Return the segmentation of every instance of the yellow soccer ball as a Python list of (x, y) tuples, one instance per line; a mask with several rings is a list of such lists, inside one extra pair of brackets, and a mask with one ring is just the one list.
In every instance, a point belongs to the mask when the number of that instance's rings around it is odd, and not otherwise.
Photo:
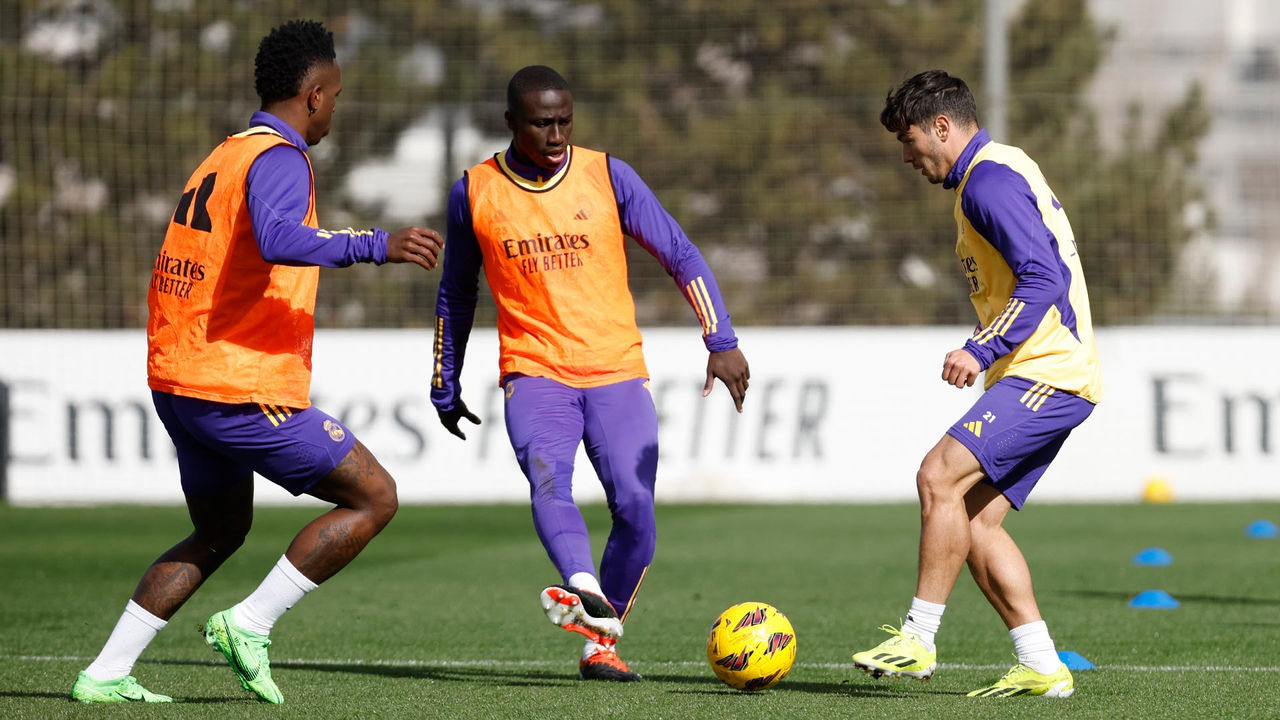
[(726, 684), (739, 690), (752, 691), (768, 688), (782, 680), (789, 672), (795, 660), (797, 648), (795, 632), (787, 617), (771, 605), (758, 602), (736, 604), (724, 611), (716, 620), (709, 632), (706, 647), (708, 660), (717, 677)]

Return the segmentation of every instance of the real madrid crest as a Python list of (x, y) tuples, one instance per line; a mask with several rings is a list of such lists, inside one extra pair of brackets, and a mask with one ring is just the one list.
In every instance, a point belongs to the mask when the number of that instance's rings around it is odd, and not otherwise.
[(345, 431), (342, 426), (330, 419), (326, 419), (323, 424), (323, 428), (334, 442), (342, 442), (345, 438)]

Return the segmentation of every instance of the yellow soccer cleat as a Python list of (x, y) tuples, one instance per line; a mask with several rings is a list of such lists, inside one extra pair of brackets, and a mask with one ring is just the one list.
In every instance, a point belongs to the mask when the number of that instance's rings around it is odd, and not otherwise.
[(929, 650), (916, 635), (885, 625), (880, 628), (894, 636), (872, 649), (856, 653), (852, 656), (855, 666), (877, 678), (884, 676), (897, 677), (901, 676), (910, 677), (920, 680), (928, 680), (932, 675), (936, 667), (936, 650)]
[(1060, 664), (1057, 670), (1050, 674), (1042, 674), (1023, 664), (1019, 663), (1012, 668), (1001, 678), (992, 685), (968, 693), (968, 697), (1000, 698), (1027, 695), (1062, 698), (1070, 697), (1074, 691), (1073, 677), (1065, 664)]

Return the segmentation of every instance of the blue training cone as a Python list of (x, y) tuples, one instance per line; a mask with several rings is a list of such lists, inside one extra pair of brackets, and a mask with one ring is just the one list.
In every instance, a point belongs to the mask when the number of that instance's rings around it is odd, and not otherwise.
[(1268, 520), (1260, 519), (1248, 525), (1246, 529), (1246, 533), (1247, 537), (1261, 539), (1274, 539), (1280, 536), (1280, 529), (1278, 529), (1276, 524)]
[(1132, 561), (1133, 565), (1146, 566), (1170, 566), (1173, 562), (1173, 557), (1169, 552), (1161, 548), (1155, 547), (1144, 549), (1135, 555)]
[(1129, 607), (1133, 608), (1154, 609), (1174, 609), (1179, 607), (1181, 604), (1166, 591), (1165, 590), (1148, 590), (1141, 592), (1129, 602)]
[(1057, 653), (1061, 661), (1066, 665), (1069, 670), (1088, 670), (1095, 669), (1095, 665), (1079, 653), (1072, 651), (1058, 651)]

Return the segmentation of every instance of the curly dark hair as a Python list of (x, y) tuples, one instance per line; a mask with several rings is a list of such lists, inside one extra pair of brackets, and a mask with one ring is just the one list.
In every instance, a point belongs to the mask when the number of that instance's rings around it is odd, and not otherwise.
[(273, 29), (261, 40), (255, 60), (255, 89), (264, 106), (294, 97), (299, 93), (303, 81), (309, 71), (316, 66), (332, 62), (336, 59), (333, 36), (320, 22), (309, 20), (292, 20)]
[(976, 127), (978, 123), (976, 102), (972, 93), (964, 81), (941, 70), (929, 70), (916, 75), (888, 93), (885, 106), (880, 117), (881, 124), (892, 133), (903, 133), (912, 125), (923, 127), (930, 123), (939, 115), (946, 115), (959, 125)]
[(515, 73), (509, 82), (507, 89), (507, 97), (508, 111), (516, 115), (520, 110), (522, 97), (531, 92), (540, 92), (546, 90), (570, 90), (569, 83), (555, 70), (545, 65), (535, 65), (525, 67)]

